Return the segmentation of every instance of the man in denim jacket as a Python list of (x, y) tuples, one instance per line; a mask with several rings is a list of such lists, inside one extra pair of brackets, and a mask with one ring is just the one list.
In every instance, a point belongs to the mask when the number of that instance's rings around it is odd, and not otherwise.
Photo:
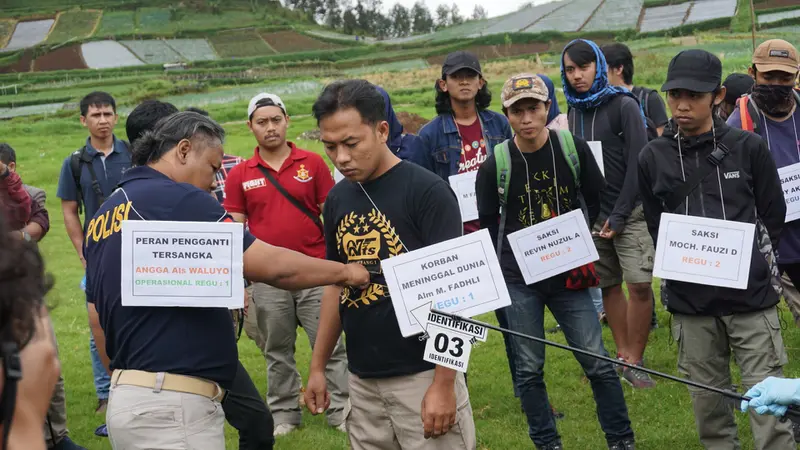
[[(436, 82), (436, 111), (438, 116), (420, 130), (419, 135), (420, 139), (419, 146), (412, 159), (416, 163), (432, 171), (447, 181), (449, 176), (477, 170), (482, 162), (493, 152), (494, 146), (512, 137), (512, 132), (505, 116), (487, 109), (492, 99), (486, 81), (482, 75), (480, 63), (474, 54), (464, 51), (458, 51), (447, 55), (442, 68), (442, 77)], [(471, 230), (469, 224), (465, 224), (465, 232), (478, 230), (478, 224)]]

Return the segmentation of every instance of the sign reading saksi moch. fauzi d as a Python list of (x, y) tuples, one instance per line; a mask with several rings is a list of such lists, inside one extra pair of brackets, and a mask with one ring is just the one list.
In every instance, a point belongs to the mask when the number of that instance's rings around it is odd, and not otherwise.
[(488, 231), (484, 229), (474, 233), (383, 260), (381, 264), (397, 317), (401, 332), (406, 337), (421, 333), (425, 324), (419, 324), (410, 311), (431, 302), (432, 308), (469, 317), (510, 305), (510, 299)]
[(230, 223), (144, 221), (122, 221), (122, 306), (167, 306), (243, 308), (243, 299), (242, 224)]

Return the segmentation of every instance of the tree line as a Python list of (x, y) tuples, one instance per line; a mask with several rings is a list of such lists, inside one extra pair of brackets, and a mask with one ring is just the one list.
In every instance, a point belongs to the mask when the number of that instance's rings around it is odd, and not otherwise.
[(423, 1), (419, 0), (410, 9), (396, 3), (385, 15), (383, 11), (383, 0), (354, 0), (285, 0), (288, 8), (302, 11), (312, 19), (333, 29), (352, 35), (369, 35), (382, 39), (428, 33), (446, 27), (463, 23), (468, 20), (487, 19), (487, 11), (481, 5), (476, 5), (470, 17), (463, 16), (455, 2), (451, 6), (439, 5), (433, 13)]

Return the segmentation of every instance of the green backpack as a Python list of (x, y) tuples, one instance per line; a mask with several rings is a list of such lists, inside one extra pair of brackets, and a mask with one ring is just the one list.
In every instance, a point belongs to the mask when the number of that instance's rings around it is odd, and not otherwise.
[[(498, 236), (496, 246), (498, 257), (500, 257), (502, 248), (502, 244), (507, 215), (507, 200), (511, 177), (511, 159), (508, 141), (508, 139), (494, 147), (494, 153), (496, 161), (497, 175), (497, 184), (500, 208), (501, 212)], [(580, 190), (580, 162), (572, 134), (567, 130), (557, 130), (558, 139), (564, 156), (572, 172), (581, 208), (588, 223), (588, 213), (585, 202)]]

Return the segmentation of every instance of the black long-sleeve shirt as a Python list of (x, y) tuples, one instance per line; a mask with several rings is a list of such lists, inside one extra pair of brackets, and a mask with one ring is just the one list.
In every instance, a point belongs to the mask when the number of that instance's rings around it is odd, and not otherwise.
[(600, 213), (597, 219), (604, 222), (608, 218), (610, 228), (619, 233), (624, 229), (625, 223), (632, 211), (640, 202), (638, 187), (637, 165), (639, 154), (647, 143), (647, 136), (645, 122), (638, 102), (630, 96), (619, 95), (594, 110), (586, 111), (570, 109), (568, 116), (570, 130), (577, 136), (587, 141), (602, 141), (604, 174), (607, 184), (602, 194)]
[[(674, 129), (669, 125), (662, 137), (651, 142), (642, 153), (639, 162), (639, 184), (647, 225), (656, 247), (661, 216), (663, 212), (750, 223), (755, 223), (757, 216), (764, 225), (775, 248), (785, 221), (786, 205), (776, 167), (765, 142), (756, 135), (729, 127), (719, 119), (715, 124), (717, 142), (732, 142), (729, 153), (715, 170), (708, 174), (675, 211), (666, 211), (664, 204), (683, 182), (684, 177), (689, 180), (713, 150), (714, 134), (710, 132), (696, 137), (681, 137), (682, 164)], [(670, 311), (685, 314), (720, 316), (735, 313), (753, 312), (773, 306), (780, 300), (771, 285), (770, 274), (766, 260), (757, 247), (758, 231), (755, 231), (749, 281), (746, 289), (736, 289), (674, 281), (668, 281), (664, 290)]]

